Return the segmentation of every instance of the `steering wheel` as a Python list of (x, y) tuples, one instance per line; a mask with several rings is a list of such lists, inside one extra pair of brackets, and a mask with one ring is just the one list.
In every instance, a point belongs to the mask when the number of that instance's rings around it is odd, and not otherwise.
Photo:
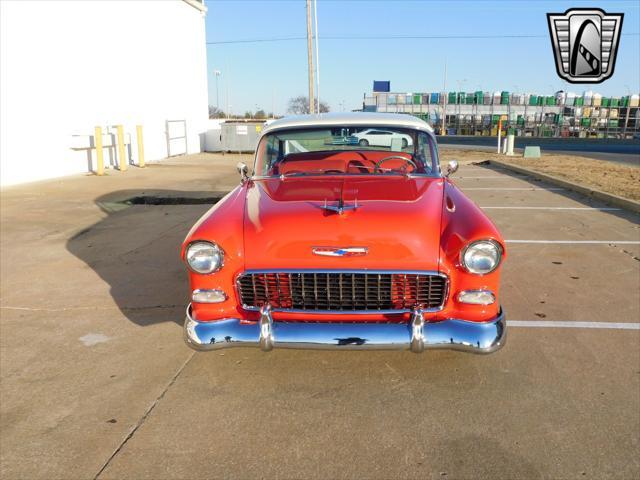
[(385, 162), (389, 160), (396, 159), (401, 160), (408, 164), (409, 164), (413, 167), (413, 171), (416, 171), (418, 168), (415, 162), (412, 160), (403, 156), (396, 155), (392, 155), (381, 159), (375, 165), (374, 172), (377, 173), (382, 173), (380, 169), (380, 166)]

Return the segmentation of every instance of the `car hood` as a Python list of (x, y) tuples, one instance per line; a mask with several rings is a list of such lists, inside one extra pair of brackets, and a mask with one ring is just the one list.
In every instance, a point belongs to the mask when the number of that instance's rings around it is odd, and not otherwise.
[[(393, 176), (378, 178), (360, 177), (317, 177), (256, 180), (247, 189), (244, 220), (245, 269), (355, 269), (438, 270), (438, 262), (443, 189), (443, 180), (438, 178)], [(366, 255), (354, 256), (322, 256), (313, 253), (313, 247), (363, 247), (367, 249)], [(327, 210), (325, 206), (337, 206), (342, 201), (347, 208), (357, 205), (355, 209), (345, 210), (342, 214)]]

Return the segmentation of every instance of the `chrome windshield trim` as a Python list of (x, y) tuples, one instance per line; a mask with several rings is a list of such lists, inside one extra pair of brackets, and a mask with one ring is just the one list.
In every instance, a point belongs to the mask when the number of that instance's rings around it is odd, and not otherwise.
[(446, 178), (441, 174), (433, 174), (411, 173), (407, 174), (401, 173), (388, 173), (384, 174), (362, 173), (351, 173), (329, 174), (311, 173), (307, 174), (301, 173), (302, 174), (278, 175), (256, 175), (249, 177), (249, 180), (254, 181), (274, 179), (284, 180), (294, 178), (317, 178), (340, 177), (344, 176), (349, 177), (383, 178), (387, 177), (396, 177), (412, 179), (421, 178)]
[[(378, 270), (356, 269), (250, 269), (237, 274), (234, 282), (236, 298), (241, 300), (239, 279), (244, 275), (254, 274), (291, 273), (321, 273), (325, 274), (338, 273), (394, 274), (403, 275), (405, 274), (439, 276), (445, 280), (442, 305), (434, 308), (421, 308), (424, 313), (436, 313), (442, 311), (445, 307), (449, 299), (450, 287), (450, 281), (448, 276), (442, 272), (427, 270)], [(309, 315), (378, 315), (401, 314), (409, 313), (414, 310), (411, 308), (392, 310), (311, 310), (293, 309), (271, 308), (273, 312), (302, 314)], [(254, 307), (242, 304), (239, 306), (246, 311), (260, 311), (260, 307)]]

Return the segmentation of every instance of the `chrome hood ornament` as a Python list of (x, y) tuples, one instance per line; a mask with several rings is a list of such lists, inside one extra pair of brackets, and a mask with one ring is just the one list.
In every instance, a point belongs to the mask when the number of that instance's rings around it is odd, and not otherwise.
[(337, 205), (328, 204), (327, 200), (325, 198), (324, 206), (323, 204), (322, 209), (340, 214), (341, 215), (346, 211), (359, 209), (359, 207), (357, 199), (355, 199), (354, 204), (351, 205), (345, 204), (342, 198), (340, 198)]
[(312, 247), (312, 252), (314, 255), (336, 257), (345, 257), (362, 256), (367, 255), (368, 251), (368, 247)]

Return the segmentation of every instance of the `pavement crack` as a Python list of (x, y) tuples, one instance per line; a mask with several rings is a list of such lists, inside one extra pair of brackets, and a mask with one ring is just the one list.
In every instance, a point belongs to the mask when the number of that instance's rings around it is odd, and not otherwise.
[(167, 392), (172, 386), (194, 356), (196, 352), (192, 352), (191, 354), (173, 376), (160, 394), (149, 406), (143, 415), (133, 428), (129, 432), (116, 448), (93, 478), (97, 480), (100, 476), (124, 447), (130, 439), (134, 436), (136, 432), (145, 422), (157, 405), (164, 397)]

